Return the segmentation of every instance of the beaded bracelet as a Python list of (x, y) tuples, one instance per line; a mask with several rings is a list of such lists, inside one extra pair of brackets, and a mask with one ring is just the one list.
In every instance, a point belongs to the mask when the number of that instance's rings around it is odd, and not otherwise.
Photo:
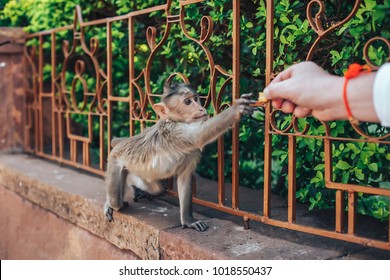
[(359, 123), (357, 119), (353, 117), (348, 101), (347, 96), (347, 87), (349, 79), (353, 78), (363, 73), (369, 73), (373, 70), (369, 67), (371, 66), (365, 65), (363, 66), (356, 63), (352, 63), (347, 70), (344, 75), (345, 79), (343, 89), (343, 99), (344, 103), (347, 113), (348, 118), (350, 122), (357, 125)]

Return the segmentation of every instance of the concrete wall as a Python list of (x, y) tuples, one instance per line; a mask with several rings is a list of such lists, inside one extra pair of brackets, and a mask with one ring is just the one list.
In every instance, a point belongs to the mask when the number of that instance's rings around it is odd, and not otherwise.
[(127, 250), (122, 250), (104, 240), (42, 208), (21, 197), (0, 185), (0, 230), (1, 234), (0, 243), (0, 259), (98, 259), (138, 259), (138, 256)]

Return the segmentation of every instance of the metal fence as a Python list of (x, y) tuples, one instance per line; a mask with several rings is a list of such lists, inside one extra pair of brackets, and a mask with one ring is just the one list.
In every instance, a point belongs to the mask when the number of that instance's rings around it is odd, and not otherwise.
[[(210, 107), (217, 113), (224, 109), (222, 98), (227, 84), (231, 85), (233, 100), (240, 96), (240, 0), (232, 0), (232, 31), (231, 60), (231, 65), (228, 70), (215, 63), (213, 55), (209, 49), (209, 39), (213, 31), (213, 20), (207, 15), (201, 19), (200, 34), (196, 38), (186, 29), (186, 7), (204, 2), (200, 0), (174, 1), (168, 0), (166, 4), (132, 12), (126, 15), (87, 22), (83, 21), (80, 8), (76, 8), (73, 24), (29, 35), (26, 50), (28, 84), (27, 89), (25, 117), (25, 144), (26, 150), (45, 158), (86, 170), (103, 176), (110, 147), (113, 128), (116, 124), (116, 115), (128, 111), (129, 134), (133, 135), (146, 126), (154, 123), (157, 118), (151, 107), (161, 94), (152, 91), (151, 84), (157, 79), (151, 75), (154, 60), (165, 44), (173, 26), (180, 28), (183, 37), (200, 46), (206, 55), (210, 76), (209, 92), (201, 98), (206, 106)], [(223, 137), (218, 140), (218, 196), (215, 202), (199, 198), (194, 191), (193, 202), (241, 217), (246, 221), (252, 220), (275, 226), (390, 250), (389, 224), (386, 229), (387, 237), (379, 239), (361, 236), (356, 232), (357, 194), (380, 195), (390, 197), (390, 189), (341, 183), (334, 178), (333, 143), (373, 143), (387, 147), (390, 143), (389, 131), (374, 137), (358, 125), (351, 124), (357, 135), (352, 137), (341, 137), (335, 136), (329, 123), (318, 122), (318, 126), (323, 126), (323, 135), (317, 136), (308, 133), (310, 124), (300, 127), (297, 119), (293, 117), (284, 128), (280, 128), (277, 121), (279, 112), (267, 104), (262, 107), (265, 113), (264, 130), (264, 146), (264, 170), (259, 170), (265, 177), (258, 210), (252, 211), (242, 210), (240, 206), (239, 169), (239, 126), (232, 128), (231, 179), (231, 196), (228, 204), (225, 180), (225, 145)], [(313, 138), (322, 142), (324, 157), (324, 179), (326, 188), (335, 190), (334, 226), (324, 229), (298, 223), (296, 218), (297, 162), (297, 142), (298, 138)], [(288, 161), (287, 172), (288, 189), (286, 217), (274, 219), (271, 195), (273, 160), (272, 138), (275, 134), (287, 138)], [(344, 20), (324, 27), (321, 21), (324, 15), (323, 2), (312, 0), (307, 7), (307, 18), (312, 28), (318, 36), (307, 54), (307, 60), (311, 60), (321, 40), (355, 16), (361, 1), (356, 1), (353, 9)], [(128, 87), (122, 95), (112, 91), (115, 80), (115, 60), (112, 53), (116, 38), (113, 31), (118, 24), (123, 28), (128, 39), (128, 44), (123, 51), (128, 61)], [(274, 74), (274, 1), (267, 0), (265, 84), (269, 84)], [(147, 25), (142, 35), (147, 45), (145, 64), (142, 70), (135, 69), (138, 53), (134, 43), (140, 36), (133, 29), (143, 16), (160, 16), (163, 24), (158, 28)], [(386, 38), (374, 38), (366, 43), (364, 52), (368, 63), (372, 64), (367, 55), (370, 44), (379, 40), (390, 46)], [(178, 78), (188, 82), (188, 77), (181, 73), (172, 73), (171, 79)], [(103, 41), (94, 36), (95, 27), (105, 34)], [(221, 76), (226, 81), (217, 89), (217, 80)], [(316, 16), (312, 14), (314, 4), (319, 6)], [(85, 123), (83, 127), (75, 123)], [(177, 5), (174, 10), (172, 1)], [(347, 195), (347, 206), (344, 201)]]

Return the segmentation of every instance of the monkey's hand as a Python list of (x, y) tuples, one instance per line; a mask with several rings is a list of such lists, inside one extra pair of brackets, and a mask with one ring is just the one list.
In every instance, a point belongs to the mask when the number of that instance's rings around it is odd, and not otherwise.
[(191, 219), (191, 221), (186, 221), (183, 225), (182, 223), (182, 228), (193, 228), (197, 231), (202, 232), (206, 231), (208, 228), (208, 226), (204, 221), (200, 220)]
[[(113, 219), (113, 215), (114, 209), (110, 206), (108, 202), (107, 201), (104, 205), (104, 213), (106, 217), (106, 218), (110, 223)], [(121, 208), (119, 209), (123, 209), (129, 207), (129, 203), (125, 201), (124, 201)]]
[(251, 114), (257, 109), (254, 107), (249, 105), (252, 105), (256, 103), (256, 100), (253, 100), (251, 99), (253, 95), (252, 93), (247, 93), (249, 94), (244, 94), (238, 99), (234, 101), (234, 105), (233, 105), (236, 109), (237, 115), (237, 119), (239, 120), (242, 114)]

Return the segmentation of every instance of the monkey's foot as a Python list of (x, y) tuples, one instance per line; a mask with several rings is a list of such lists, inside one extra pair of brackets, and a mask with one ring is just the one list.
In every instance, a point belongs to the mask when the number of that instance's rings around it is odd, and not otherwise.
[(106, 217), (109, 222), (111, 222), (113, 219), (113, 208), (110, 207), (105, 204), (104, 208), (104, 212)]
[(203, 221), (201, 220), (199, 220), (192, 223), (188, 224), (186, 224), (182, 225), (182, 228), (188, 228), (186, 227), (193, 228), (197, 231), (202, 232), (206, 231), (208, 229), (208, 225)]

